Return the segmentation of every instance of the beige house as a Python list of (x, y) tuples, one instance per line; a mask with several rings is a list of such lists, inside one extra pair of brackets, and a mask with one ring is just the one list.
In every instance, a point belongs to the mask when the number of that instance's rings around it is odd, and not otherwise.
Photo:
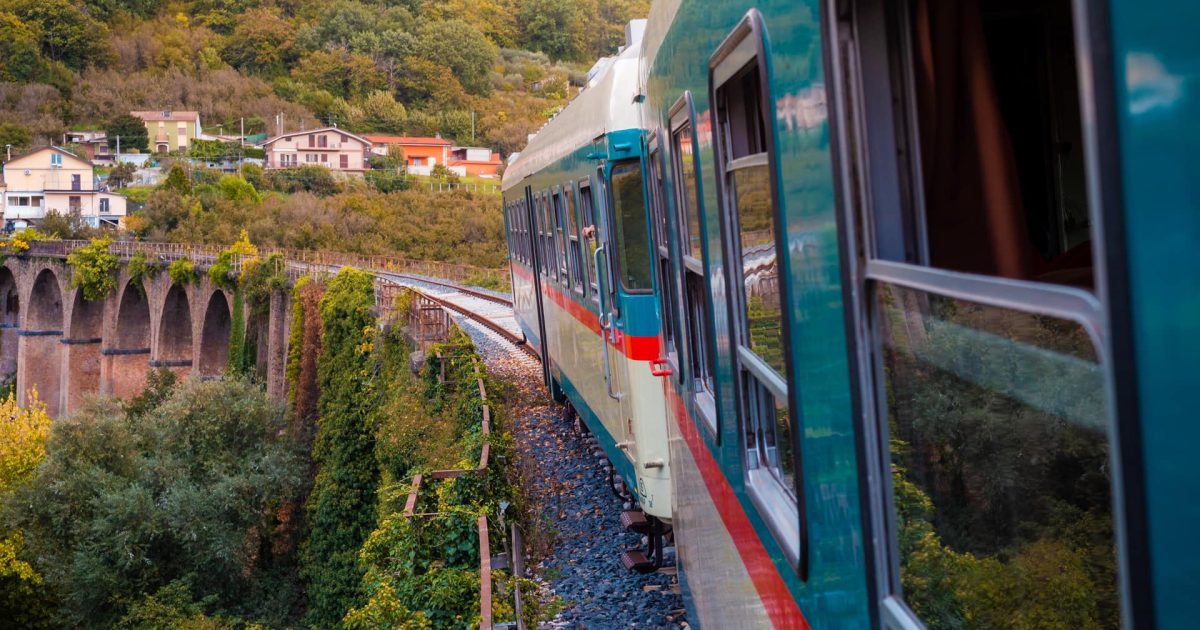
[(268, 139), (263, 146), (265, 153), (265, 167), (269, 169), (290, 168), (305, 165), (320, 165), (335, 171), (354, 173), (361, 173), (367, 168), (365, 158), (371, 146), (371, 142), (360, 136), (335, 127), (325, 128), (287, 133)]
[(4, 224), (6, 229), (20, 229), (36, 224), (52, 210), (64, 215), (77, 211), (92, 227), (121, 225), (126, 214), (127, 201), (124, 196), (96, 188), (92, 163), (58, 147), (48, 146), (32, 150), (7, 162), (3, 168), (3, 196)]
[(201, 126), (199, 113), (195, 111), (130, 111), (131, 115), (142, 120), (146, 124), (150, 150), (155, 153), (164, 153), (188, 148), (193, 141), (201, 136)]

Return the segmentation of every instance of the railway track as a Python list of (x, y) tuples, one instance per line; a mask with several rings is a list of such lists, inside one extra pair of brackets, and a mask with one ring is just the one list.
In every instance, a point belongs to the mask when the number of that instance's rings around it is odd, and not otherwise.
[(427, 299), (477, 324), (534, 359), (539, 357), (529, 345), (515, 318), (511, 301), (502, 297), (451, 283), (405, 274), (386, 272), (374, 272), (380, 279), (412, 289)]

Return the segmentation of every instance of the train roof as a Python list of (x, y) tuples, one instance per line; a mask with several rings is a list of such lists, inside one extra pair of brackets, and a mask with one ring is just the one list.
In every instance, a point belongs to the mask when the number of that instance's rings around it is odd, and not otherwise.
[(518, 159), (506, 169), (502, 181), (502, 189), (506, 190), (518, 184), (528, 176), (565, 157), (596, 138), (613, 131), (638, 128), (640, 124), (634, 100), (639, 91), (638, 70), (640, 45), (639, 41), (627, 47), (609, 62), (569, 104), (536, 133), (519, 155)]

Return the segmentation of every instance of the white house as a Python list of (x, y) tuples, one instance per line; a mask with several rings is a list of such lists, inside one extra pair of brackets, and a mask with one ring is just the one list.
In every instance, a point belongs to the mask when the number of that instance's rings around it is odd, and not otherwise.
[(127, 199), (121, 195), (97, 189), (92, 163), (59, 147), (45, 146), (14, 158), (4, 165), (3, 208), (5, 229), (22, 229), (29, 226), (34, 226), (52, 210), (64, 215), (77, 211), (92, 226), (121, 226), (126, 215)]

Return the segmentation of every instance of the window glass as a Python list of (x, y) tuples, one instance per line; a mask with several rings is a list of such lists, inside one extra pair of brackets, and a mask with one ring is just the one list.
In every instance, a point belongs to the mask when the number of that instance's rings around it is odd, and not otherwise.
[(901, 590), (908, 605), (930, 628), (1007, 627), (1117, 628), (1121, 624), (1112, 518), (1106, 399), (1102, 367), (1088, 334), (1076, 323), (926, 293), (881, 282), (875, 292), (886, 385), (892, 481), (898, 539)]
[(662, 156), (656, 146), (650, 151), (649, 161), (652, 177), (650, 192), (654, 230), (654, 257), (656, 265), (664, 347), (666, 356), (676, 362), (677, 338), (677, 315), (679, 306), (677, 300), (677, 283), (671, 264), (669, 237), (669, 211), (666, 205), (662, 167)]
[(592, 295), (596, 296), (598, 292), (597, 274), (594, 257), (598, 246), (598, 237), (595, 233), (595, 225), (593, 201), (590, 185), (582, 185), (580, 189), (580, 194), (579, 198), (583, 225), (584, 228), (593, 228), (591, 237), (584, 237), (586, 241), (586, 258), (583, 262), (587, 272)]
[(567, 283), (568, 269), (567, 264), (567, 250), (564, 233), (566, 229), (566, 219), (564, 216), (563, 199), (560, 193), (555, 193), (551, 196), (554, 225), (554, 233), (558, 266), (559, 278), (562, 283)]
[(740, 241), (740, 258), (743, 284), (745, 289), (744, 312), (750, 349), (781, 376), (786, 375), (782, 330), (783, 318), (781, 306), (770, 177), (765, 153), (759, 162), (736, 170), (731, 176)]
[(686, 239), (686, 253), (699, 261), (702, 257), (699, 201), (697, 195), (697, 182), (690, 121), (676, 131), (674, 135), (680, 178), (681, 205), (685, 219)]
[(579, 221), (576, 214), (575, 197), (571, 185), (568, 184), (564, 191), (564, 196), (566, 204), (565, 209), (568, 218), (569, 238), (569, 261), (571, 276), (571, 284), (576, 293), (584, 295), (583, 260), (582, 262), (583, 250), (580, 240)]
[(614, 166), (611, 176), (612, 183), (618, 260), (618, 271), (623, 287), (629, 292), (649, 292), (652, 288), (648, 235), (643, 193), (644, 189), (641, 165), (636, 161), (629, 161)]

